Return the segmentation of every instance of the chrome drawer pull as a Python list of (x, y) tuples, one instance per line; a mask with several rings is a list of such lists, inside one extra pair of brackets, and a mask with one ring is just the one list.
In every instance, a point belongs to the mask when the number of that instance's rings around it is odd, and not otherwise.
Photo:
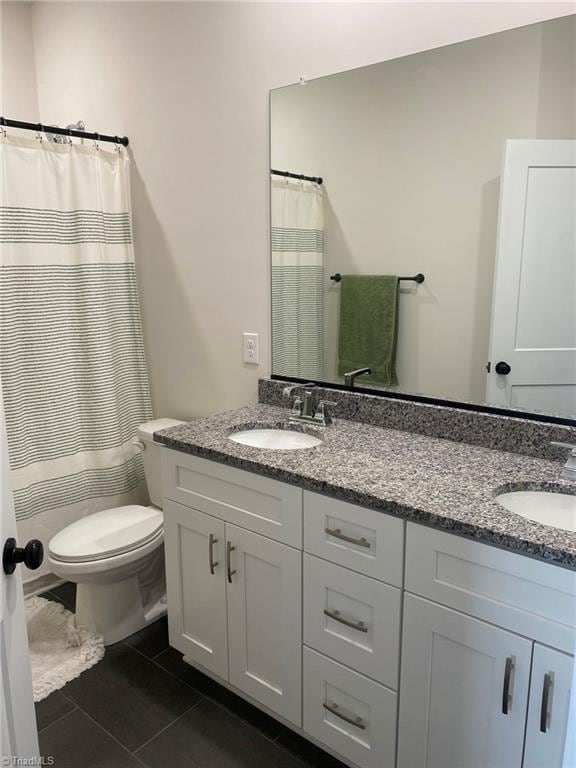
[(219, 563), (214, 561), (214, 544), (218, 542), (218, 538), (215, 538), (213, 534), (209, 534), (209, 566), (210, 574), (213, 575), (215, 574), (215, 568)]
[(543, 686), (541, 712), (540, 721), (540, 731), (545, 734), (547, 731), (549, 716), (549, 705), (550, 693), (553, 682), (553, 673), (545, 673)]
[(325, 702), (323, 704), (324, 709), (346, 722), (362, 730), (366, 730), (366, 726), (363, 722), (361, 717), (350, 717), (340, 712), (337, 704), (329, 704)]
[(511, 693), (510, 695), (511, 679), (515, 660), (513, 656), (508, 656), (506, 660), (502, 698), (502, 713), (506, 715), (510, 714), (511, 704)]
[(232, 583), (232, 575), (236, 574), (236, 570), (233, 570), (231, 566), (231, 552), (235, 550), (235, 545), (234, 547), (229, 540), (227, 543), (226, 560), (227, 558), (227, 578), (229, 583)]
[(325, 532), (329, 535), (344, 541), (360, 546), (367, 548), (372, 547), (365, 537), (359, 538), (354, 538), (346, 535), (342, 533), (341, 529), (335, 529), (325, 528)]
[(368, 633), (368, 629), (362, 621), (355, 622), (347, 619), (341, 616), (339, 610), (334, 610), (324, 609), (324, 614), (334, 620), (342, 624), (359, 631), (364, 633)]

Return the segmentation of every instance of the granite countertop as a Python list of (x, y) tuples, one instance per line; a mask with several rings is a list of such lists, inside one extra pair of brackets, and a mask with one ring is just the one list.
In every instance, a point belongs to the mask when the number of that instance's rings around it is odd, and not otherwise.
[(525, 456), (339, 419), (329, 427), (306, 426), (301, 430), (322, 436), (322, 445), (300, 450), (270, 450), (244, 446), (228, 439), (230, 432), (257, 427), (288, 427), (286, 408), (257, 404), (156, 432), (153, 439), (174, 449), (261, 474), (345, 501), (446, 530), (576, 570), (576, 534), (530, 521), (506, 510), (494, 500), (495, 493), (505, 490), (545, 489), (576, 494), (576, 485), (560, 481), (561, 462)]

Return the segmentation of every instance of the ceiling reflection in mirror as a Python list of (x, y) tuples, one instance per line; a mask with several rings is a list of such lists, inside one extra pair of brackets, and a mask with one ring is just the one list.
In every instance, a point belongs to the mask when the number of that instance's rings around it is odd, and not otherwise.
[(273, 374), (572, 417), (576, 417), (576, 16), (568, 16), (271, 91), (271, 225)]

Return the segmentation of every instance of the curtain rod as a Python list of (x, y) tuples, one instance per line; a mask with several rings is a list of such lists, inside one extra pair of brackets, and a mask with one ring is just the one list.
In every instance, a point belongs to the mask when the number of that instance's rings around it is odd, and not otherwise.
[(287, 171), (280, 171), (271, 169), (271, 174), (295, 179), (313, 182), (321, 186), (323, 182), (323, 177), (317, 177), (294, 173)]
[(107, 142), (128, 146), (129, 140), (127, 136), (121, 137), (89, 132), (73, 129), (44, 125), (40, 123), (33, 123), (9, 119), (0, 116), (0, 126), (7, 127), (11, 127), (26, 130), (61, 135), (78, 138), (91, 139), (96, 141)]

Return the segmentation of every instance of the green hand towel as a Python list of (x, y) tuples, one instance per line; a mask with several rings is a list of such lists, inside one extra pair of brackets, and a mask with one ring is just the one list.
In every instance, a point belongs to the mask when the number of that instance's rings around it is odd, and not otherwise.
[(362, 376), (362, 381), (368, 381), (392, 387), (398, 383), (395, 367), (397, 328), (398, 276), (379, 276), (343, 275), (341, 280), (338, 373), (341, 377), (348, 371), (369, 366), (372, 370), (371, 376)]

